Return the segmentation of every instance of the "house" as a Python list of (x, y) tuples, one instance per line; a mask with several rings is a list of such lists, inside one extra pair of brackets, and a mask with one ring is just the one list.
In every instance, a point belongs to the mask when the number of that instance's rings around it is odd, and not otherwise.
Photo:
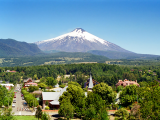
[(55, 89), (56, 92), (42, 92), (42, 96), (43, 104), (42, 106), (44, 110), (46, 101), (50, 102), (49, 103), (50, 110), (51, 109), (55, 108), (58, 109), (60, 105), (58, 99), (59, 101), (59, 97), (63, 94), (64, 90), (65, 92), (68, 86), (64, 87), (66, 88), (58, 88), (57, 90)]
[(8, 70), (5, 72), (16, 73), (16, 71), (12, 70), (13, 71)]
[(32, 78), (27, 78), (29, 79), (26, 79), (22, 82), (24, 82), (24, 87), (34, 86), (38, 86), (36, 82), (35, 84), (35, 80), (32, 80)]
[(96, 85), (100, 83), (96, 81), (97, 80), (92, 79), (92, 77), (90, 73), (90, 78), (86, 80), (88, 81), (84, 83), (84, 88), (88, 87), (88, 90), (92, 90), (92, 88)]
[(124, 87), (130, 85), (135, 85), (140, 86), (137, 82), (137, 80), (133, 81), (130, 81), (126, 79), (124, 81), (120, 80), (119, 81), (116, 85), (116, 87), (119, 86), (123, 86)]
[(1, 84), (1, 85), (6, 87), (7, 91), (8, 90), (12, 89), (10, 88), (15, 86), (12, 84)]

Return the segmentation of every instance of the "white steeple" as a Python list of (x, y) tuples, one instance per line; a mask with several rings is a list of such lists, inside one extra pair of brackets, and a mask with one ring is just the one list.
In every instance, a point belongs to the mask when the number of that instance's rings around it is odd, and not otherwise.
[(93, 83), (91, 73), (90, 71), (90, 76), (88, 88), (91, 89), (93, 88)]

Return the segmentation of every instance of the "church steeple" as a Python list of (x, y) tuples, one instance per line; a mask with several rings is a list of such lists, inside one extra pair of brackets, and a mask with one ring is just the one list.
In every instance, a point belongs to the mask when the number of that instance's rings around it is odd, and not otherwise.
[(90, 71), (90, 76), (88, 88), (91, 89), (93, 88), (93, 82), (91, 73)]

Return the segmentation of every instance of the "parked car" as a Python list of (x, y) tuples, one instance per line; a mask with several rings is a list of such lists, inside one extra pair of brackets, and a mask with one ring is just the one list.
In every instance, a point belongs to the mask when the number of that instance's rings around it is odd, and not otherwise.
[(16, 103), (16, 100), (13, 100), (13, 103)]
[(13, 105), (12, 103), (12, 107), (15, 107), (14, 103)]
[(24, 100), (24, 97), (22, 97), (22, 100)]
[(24, 94), (21, 94), (21, 98), (23, 95)]

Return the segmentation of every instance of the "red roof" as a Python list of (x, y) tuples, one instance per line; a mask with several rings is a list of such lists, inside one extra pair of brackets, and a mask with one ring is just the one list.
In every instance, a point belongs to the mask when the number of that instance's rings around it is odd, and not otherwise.
[(28, 84), (33, 84), (37, 85), (37, 83), (25, 83)]
[(10, 71), (8, 72), (12, 72), (12, 73), (17, 71)]

